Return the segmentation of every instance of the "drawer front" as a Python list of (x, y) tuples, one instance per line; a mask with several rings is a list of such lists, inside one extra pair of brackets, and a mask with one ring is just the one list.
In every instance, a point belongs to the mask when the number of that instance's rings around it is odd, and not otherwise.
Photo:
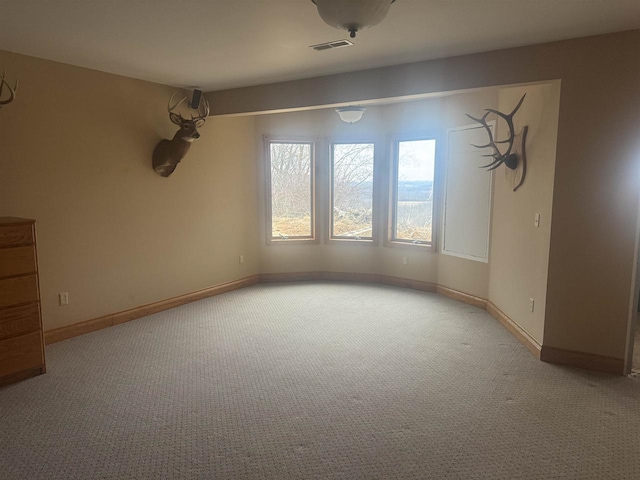
[(0, 277), (4, 276), (19, 275), (33, 273), (37, 271), (35, 255), (35, 246), (22, 246), (24, 247), (4, 248), (0, 248)]
[(25, 303), (30, 303), (38, 300), (37, 275), (28, 275), (28, 276), (0, 279), (0, 308)]
[(10, 338), (38, 331), (40, 330), (40, 321), (39, 306), (38, 303), (0, 309), (0, 341)]
[(44, 360), (42, 350), (41, 335), (40, 331), (29, 334), (9, 339), (0, 342), (0, 376), (4, 376), (39, 366), (44, 364)]
[(6, 226), (0, 227), (0, 247), (9, 246), (34, 244), (34, 240), (33, 229), (32, 225), (10, 225)]

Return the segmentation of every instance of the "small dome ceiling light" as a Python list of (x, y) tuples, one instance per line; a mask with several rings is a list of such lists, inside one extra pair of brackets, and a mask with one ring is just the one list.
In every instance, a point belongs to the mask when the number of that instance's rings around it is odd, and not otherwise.
[(356, 122), (361, 119), (366, 108), (358, 106), (349, 106), (347, 107), (342, 107), (335, 110), (338, 114), (340, 118), (343, 122), (351, 124)]
[(311, 0), (317, 7), (320, 17), (329, 25), (336, 28), (349, 31), (351, 38), (354, 38), (359, 30), (376, 25), (382, 21), (386, 16), (391, 5), (396, 0)]

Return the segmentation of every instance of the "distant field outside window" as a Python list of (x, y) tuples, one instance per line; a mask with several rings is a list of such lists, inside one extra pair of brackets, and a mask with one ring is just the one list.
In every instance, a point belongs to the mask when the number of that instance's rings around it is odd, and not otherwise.
[(287, 143), (271, 142), (269, 146), (271, 183), (270, 187), (271, 199), (271, 237), (275, 239), (300, 238), (311, 238), (313, 234), (313, 196), (312, 191), (313, 174), (312, 143)]
[(332, 145), (332, 197), (331, 234), (332, 238), (371, 239), (372, 233), (374, 154), (374, 143), (341, 143)]
[(431, 244), (433, 237), (433, 194), (435, 151), (435, 140), (431, 139), (421, 140), (401, 141), (397, 143), (393, 214), (393, 240), (402, 241), (419, 244)]

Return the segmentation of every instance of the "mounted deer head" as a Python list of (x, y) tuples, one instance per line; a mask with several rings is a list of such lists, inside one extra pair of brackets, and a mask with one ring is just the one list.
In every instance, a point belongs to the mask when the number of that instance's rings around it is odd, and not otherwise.
[[(15, 86), (12, 88), (6, 80), (6, 72), (5, 70), (0, 78), (0, 108), (5, 105), (11, 103), (15, 98), (15, 93), (17, 89), (18, 85), (18, 81), (16, 80)], [(8, 98), (2, 99), (3, 90), (5, 86), (7, 87), (9, 94)]]
[[(488, 164), (480, 166), (479, 168), (486, 168), (488, 172), (494, 170), (503, 164), (511, 171), (515, 172), (511, 175), (514, 186), (513, 191), (517, 190), (523, 183), (526, 173), (526, 159), (524, 149), (525, 140), (528, 127), (525, 126), (520, 133), (516, 136), (513, 120), (515, 114), (521, 106), (526, 96), (526, 92), (511, 113), (505, 114), (499, 111), (492, 109), (485, 109), (485, 114), (480, 118), (476, 118), (468, 114), (467, 117), (480, 124), (486, 130), (489, 140), (488, 144), (482, 145), (471, 144), (474, 147), (482, 149), (491, 147), (494, 153), (482, 155), (484, 157), (490, 157), (494, 160)], [(490, 114), (494, 114), (503, 119), (504, 119), (509, 130), (508, 139), (499, 141), (494, 139), (491, 129), (487, 122), (487, 118)], [(498, 144), (506, 144), (507, 147), (504, 153), (499, 149)]]
[(153, 152), (152, 161), (154, 171), (164, 177), (167, 177), (172, 174), (178, 164), (187, 153), (193, 141), (200, 137), (198, 130), (204, 124), (209, 113), (209, 104), (203, 96), (198, 106), (198, 116), (191, 116), (191, 119), (186, 119), (180, 114), (175, 111), (179, 106), (187, 100), (186, 96), (172, 106), (175, 92), (170, 99), (168, 105), (168, 109), (169, 117), (172, 122), (180, 127), (174, 136), (172, 140), (161, 140), (156, 146)]

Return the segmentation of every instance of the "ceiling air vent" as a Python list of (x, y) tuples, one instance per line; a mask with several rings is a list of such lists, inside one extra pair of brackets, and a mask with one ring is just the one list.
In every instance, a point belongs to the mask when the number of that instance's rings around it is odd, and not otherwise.
[(341, 40), (333, 41), (310, 46), (313, 50), (320, 51), (338, 48), (353, 46), (354, 44), (348, 40), (343, 39)]

